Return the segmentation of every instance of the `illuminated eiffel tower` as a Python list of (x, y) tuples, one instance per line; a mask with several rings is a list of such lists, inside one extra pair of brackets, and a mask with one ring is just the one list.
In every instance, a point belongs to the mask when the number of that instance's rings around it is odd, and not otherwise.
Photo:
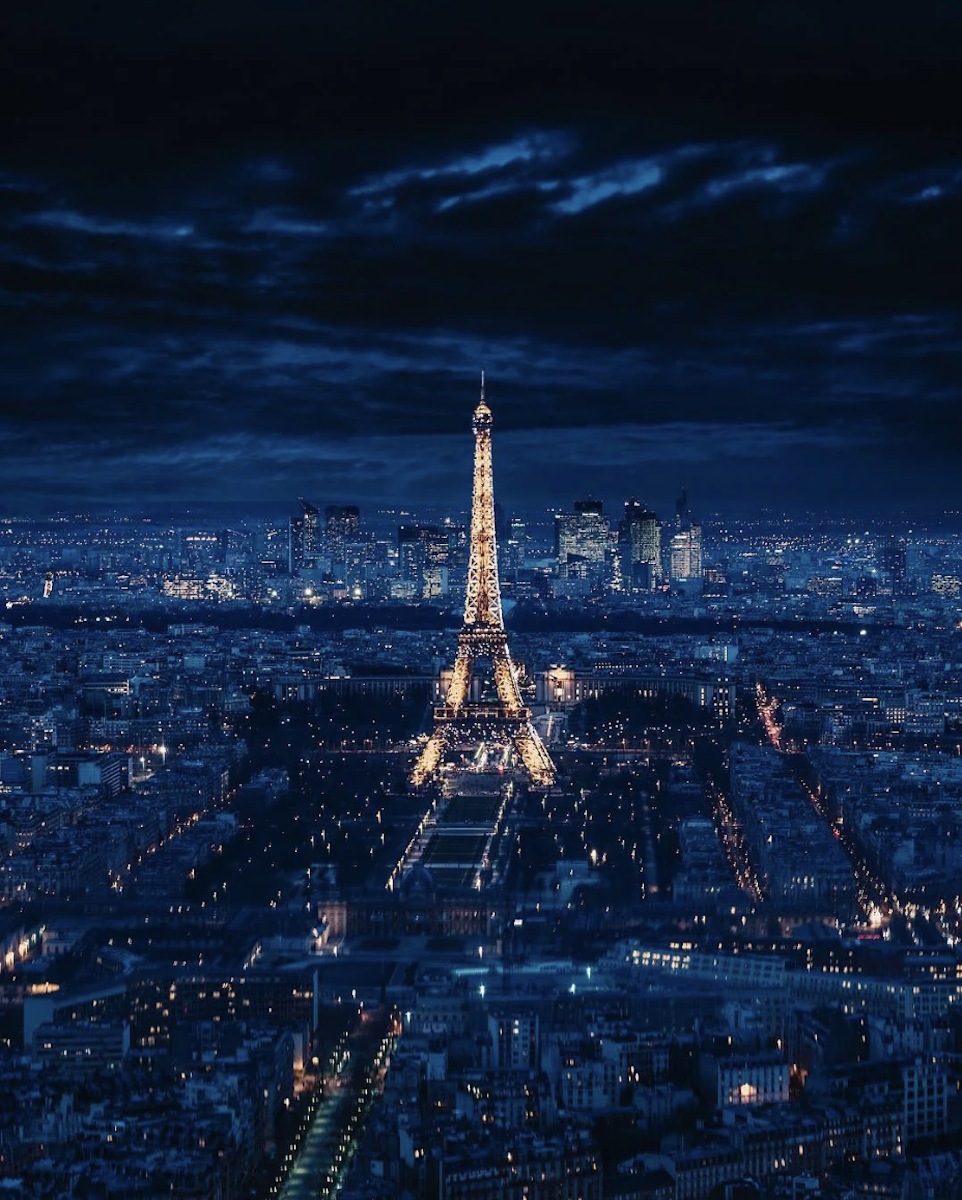
[[(415, 786), (424, 783), (434, 774), (447, 747), (489, 740), (513, 744), (533, 783), (546, 787), (554, 781), (554, 766), (522, 700), (504, 626), (497, 560), (491, 442), (492, 414), (485, 400), (484, 377), (482, 372), (480, 401), (473, 415), (475, 446), (470, 551), (463, 621), (452, 678), (444, 703), (434, 708), (435, 729), (421, 753), (411, 777)], [(468, 701), (476, 660), (485, 658), (491, 662), (498, 701), (475, 703)]]

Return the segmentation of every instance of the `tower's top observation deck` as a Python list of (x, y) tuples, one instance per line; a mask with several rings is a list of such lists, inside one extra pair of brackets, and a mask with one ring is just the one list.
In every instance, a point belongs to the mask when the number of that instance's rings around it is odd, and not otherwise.
[(485, 430), (490, 430), (493, 422), (492, 413), (486, 402), (485, 396), (484, 377), (484, 373), (482, 370), (481, 377), (481, 383), (480, 400), (478, 405), (474, 412), (472, 424), (475, 433)]
[(475, 433), (485, 430), (490, 430), (493, 423), (493, 419), (491, 411), (484, 400), (482, 399), (474, 412), (472, 423)]

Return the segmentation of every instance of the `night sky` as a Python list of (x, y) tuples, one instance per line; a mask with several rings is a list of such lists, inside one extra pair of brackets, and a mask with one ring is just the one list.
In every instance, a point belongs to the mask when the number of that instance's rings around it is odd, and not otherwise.
[(613, 505), (634, 494), (663, 512), (684, 483), (695, 510), (801, 506), (928, 513), (960, 508), (962, 319), (962, 5), (683, 1), (618, 5), (277, 3), (36, 3), (7, 4), (0, 23), (0, 516), (39, 507), (208, 501), (392, 504), (468, 503), (472, 414), (483, 366), (495, 422), (496, 491), (507, 507), (564, 503), (593, 493)]

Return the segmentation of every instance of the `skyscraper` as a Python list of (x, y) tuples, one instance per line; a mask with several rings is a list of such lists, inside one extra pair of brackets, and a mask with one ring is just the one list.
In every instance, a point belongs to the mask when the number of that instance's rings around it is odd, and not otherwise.
[(294, 576), (298, 574), (303, 565), (303, 516), (290, 517), (288, 528), (288, 570), (290, 575)]
[(398, 528), (398, 553), (401, 579), (415, 583), (419, 596), (425, 599), (439, 598), (448, 594), (449, 536), (446, 529), (433, 526), (405, 525)]
[(560, 513), (555, 516), (555, 546), (560, 574), (567, 575), (570, 563), (577, 562), (587, 564), (605, 564), (610, 532), (608, 520), (604, 514), (602, 502), (595, 500), (576, 500), (573, 505), (574, 511), (570, 513)]
[(420, 567), (422, 552), (420, 537), (421, 528), (416, 525), (403, 525), (398, 527), (397, 536), (398, 566), (401, 579), (407, 581), (418, 581), (420, 574)]
[(302, 511), (300, 515), (290, 519), (289, 528), (289, 544), (288, 561), (289, 573), (294, 575), (304, 568), (314, 568), (320, 549), (320, 534), (319, 509), (304, 498), (298, 498)]
[(314, 566), (321, 550), (320, 539), (320, 524), (319, 509), (303, 498), (298, 498), (303, 510), (302, 529), (303, 565), (310, 567)]
[(893, 537), (880, 540), (876, 549), (876, 559), (879, 573), (883, 576), (893, 596), (900, 596), (904, 589), (904, 583), (906, 571), (906, 542), (902, 539)]
[(694, 525), (674, 533), (670, 542), (670, 575), (672, 580), (689, 580), (701, 578), (703, 566), (702, 559), (702, 528)]
[(680, 494), (675, 503), (675, 526), (677, 530), (686, 527), (689, 522), (689, 515), (687, 489), (683, 486)]
[(686, 488), (683, 487), (675, 506), (675, 529), (670, 542), (669, 570), (672, 581), (682, 581), (701, 580), (703, 571), (702, 540), (702, 528), (691, 522)]
[(518, 572), (524, 569), (526, 561), (528, 540), (526, 525), (523, 519), (516, 517), (511, 517), (509, 524), (508, 538), (502, 549), (501, 559), (509, 576), (516, 578)]
[(630, 580), (631, 586), (641, 590), (651, 590), (662, 580), (661, 526), (655, 513), (641, 504), (637, 499), (631, 498), (625, 502), (625, 515), (620, 534), (626, 550), (627, 563), (622, 567), (626, 580)]
[(339, 562), (345, 559), (346, 546), (350, 543), (357, 541), (360, 529), (360, 509), (353, 505), (342, 506), (330, 505), (325, 508), (325, 540), (327, 552), (331, 559)]

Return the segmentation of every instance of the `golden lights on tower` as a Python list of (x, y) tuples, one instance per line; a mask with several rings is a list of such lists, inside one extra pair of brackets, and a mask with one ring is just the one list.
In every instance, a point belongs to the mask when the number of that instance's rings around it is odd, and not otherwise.
[[(411, 777), (415, 786), (426, 782), (436, 771), (447, 746), (471, 733), (512, 742), (533, 783), (546, 787), (554, 781), (554, 766), (534, 726), (519, 691), (516, 667), (512, 661), (504, 626), (498, 569), (491, 442), (492, 414), (485, 398), (484, 377), (482, 372), (480, 400), (471, 420), (475, 442), (470, 548), (463, 622), (459, 638), (452, 679), (443, 704), (435, 708), (435, 729), (421, 753)], [(491, 664), (498, 701), (476, 704), (469, 699), (476, 660), (487, 659)]]

